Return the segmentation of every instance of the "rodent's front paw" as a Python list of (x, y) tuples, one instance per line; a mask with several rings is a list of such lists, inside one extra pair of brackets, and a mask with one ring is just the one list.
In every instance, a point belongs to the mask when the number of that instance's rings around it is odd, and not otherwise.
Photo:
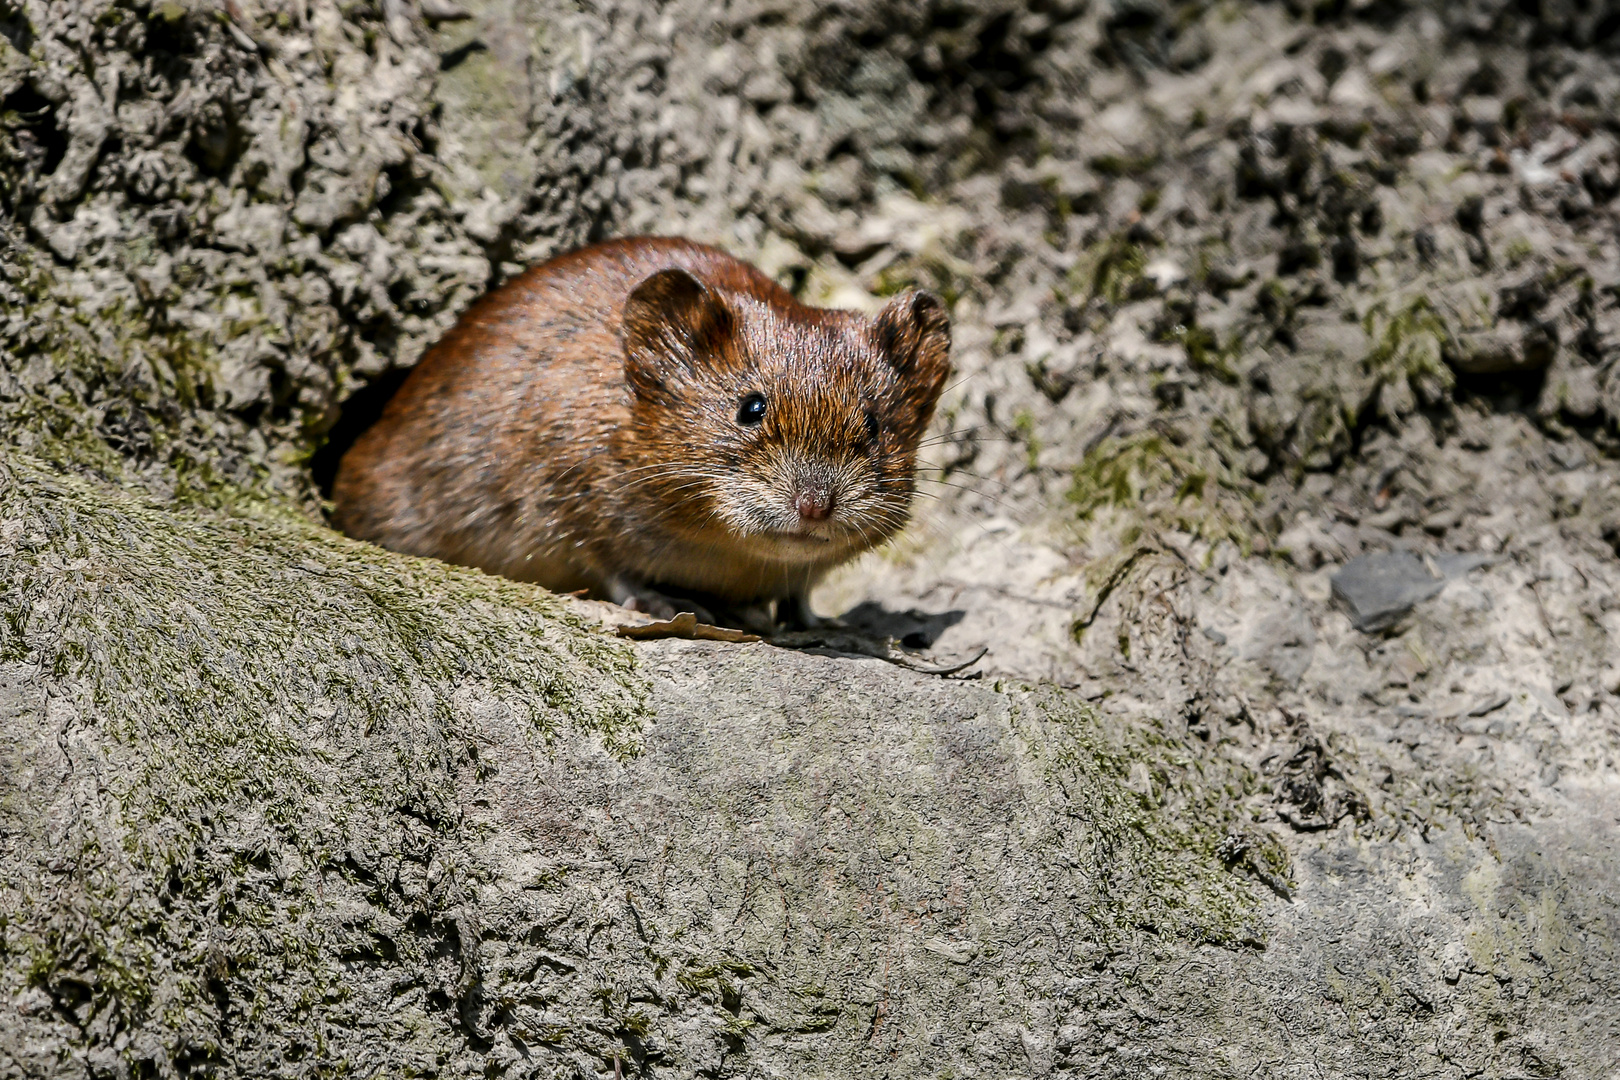
[(621, 578), (610, 581), (608, 590), (611, 600), (628, 610), (643, 613), (661, 620), (673, 619), (680, 612), (691, 612), (700, 623), (715, 624), (715, 617), (703, 606), (685, 598), (672, 597), (646, 585), (630, 583)]
[(644, 595), (632, 595), (618, 602), (627, 610), (646, 614), (658, 619), (665, 620), (673, 618), (677, 613), (673, 605), (664, 600), (657, 599)]
[(767, 637), (774, 633), (777, 628), (775, 618), (768, 601), (736, 606), (732, 606), (718, 612), (718, 617), (724, 620), (723, 624)]

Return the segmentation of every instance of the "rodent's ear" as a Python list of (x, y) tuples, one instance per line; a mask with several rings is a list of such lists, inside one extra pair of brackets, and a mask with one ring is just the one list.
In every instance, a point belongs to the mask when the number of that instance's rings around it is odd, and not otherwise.
[(714, 352), (732, 331), (732, 314), (719, 297), (692, 274), (680, 268), (668, 268), (651, 275), (637, 286), (626, 301), (622, 316), (622, 332), (627, 378), (638, 395), (661, 393), (672, 362), (691, 369), (704, 355)]
[(926, 392), (941, 388), (949, 371), (950, 324), (943, 302), (934, 294), (923, 291), (911, 291), (896, 297), (877, 315), (874, 324), (878, 346), (900, 374)]

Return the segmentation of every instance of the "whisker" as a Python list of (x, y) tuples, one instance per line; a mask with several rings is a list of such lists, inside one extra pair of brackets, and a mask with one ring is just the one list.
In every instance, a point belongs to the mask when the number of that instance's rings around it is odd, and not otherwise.
[(917, 448), (928, 447), (946, 442), (959, 436), (968, 437), (976, 442), (1014, 442), (1011, 437), (1000, 434), (993, 429), (987, 434), (982, 434), (982, 427), (960, 427), (954, 431), (946, 431), (917, 440)]

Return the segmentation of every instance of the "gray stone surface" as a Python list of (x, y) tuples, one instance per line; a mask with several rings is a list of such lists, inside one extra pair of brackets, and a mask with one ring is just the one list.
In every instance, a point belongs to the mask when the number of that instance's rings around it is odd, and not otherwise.
[(1366, 631), (1380, 630), (1389, 626), (1419, 603), (1437, 594), (1445, 586), (1446, 576), (1428, 566), (1420, 556), (1406, 550), (1363, 555), (1349, 561), (1331, 577), (1331, 586), (1335, 597), (1345, 604), (1356, 629)]
[[(892, 0), (871, 4), (466, 0), (469, 20), (428, 22), (395, 0), (0, 0), (0, 1075), (1019, 1076), (1613, 1076), (1620, 1054), (1619, 875), (1620, 413), (1619, 81), (1612, 14), (1600, 5), (1142, 5)], [(527, 264), (594, 235), (681, 231), (753, 258), (810, 301), (862, 305), (913, 282), (951, 300), (959, 371), (932, 438), (917, 529), (828, 584), (815, 600), (942, 667), (989, 649), (963, 680), (763, 646), (619, 642), (593, 629), (606, 610), (348, 543), (321, 524), (318, 479), (369, 408), (474, 296)], [(1398, 547), (1451, 579), (1378, 636), (1359, 631), (1332, 599), (1335, 572)]]

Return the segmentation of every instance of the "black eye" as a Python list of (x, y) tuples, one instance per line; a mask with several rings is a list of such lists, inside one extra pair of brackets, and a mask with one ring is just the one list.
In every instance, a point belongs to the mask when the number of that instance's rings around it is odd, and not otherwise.
[(880, 426), (878, 418), (875, 412), (871, 410), (867, 410), (864, 415), (864, 421), (868, 442), (875, 444), (878, 440), (880, 432)]
[(745, 426), (756, 426), (761, 423), (765, 415), (767, 402), (763, 394), (757, 393), (752, 393), (743, 398), (736, 417), (738, 424)]

